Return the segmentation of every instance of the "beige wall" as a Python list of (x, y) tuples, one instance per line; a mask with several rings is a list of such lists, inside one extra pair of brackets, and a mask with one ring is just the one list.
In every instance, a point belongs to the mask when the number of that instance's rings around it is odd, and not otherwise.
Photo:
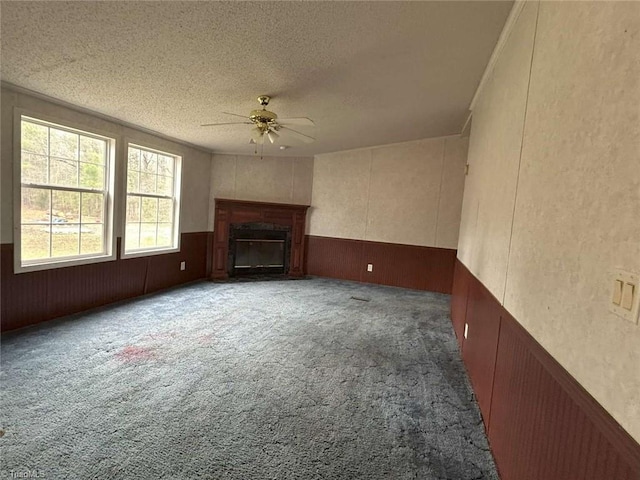
[[(214, 154), (212, 162), (210, 198), (211, 212), (213, 212), (214, 198), (221, 198), (307, 205), (311, 204), (312, 177), (313, 173), (313, 158), (307, 157), (266, 157), (239, 155), (230, 155)], [(210, 230), (214, 219), (210, 218)]]
[(181, 232), (198, 232), (207, 230), (208, 222), (209, 181), (211, 165), (211, 154), (146, 132), (125, 126), (99, 116), (76, 110), (30, 95), (3, 88), (1, 92), (1, 152), (0, 175), (1, 197), (0, 242), (10, 244), (13, 240), (13, 136), (15, 108), (24, 109), (26, 113), (46, 119), (89, 131), (95, 131), (115, 138), (117, 142), (117, 173), (115, 199), (116, 221), (114, 225), (116, 236), (122, 236), (122, 214), (124, 210), (124, 181), (125, 142), (131, 141), (143, 145), (181, 155), (183, 159), (181, 216), (180, 227)]
[(490, 77), (474, 106), (469, 153), (470, 173), (466, 183), (458, 256), (527, 330), (612, 414), (636, 440), (640, 440), (640, 328), (608, 311), (613, 268), (620, 268), (640, 274), (640, 92), (640, 4), (632, 2), (527, 2)]
[(459, 137), (442, 137), (411, 142), (319, 155), (315, 159), (313, 175), (313, 193), (309, 232), (313, 235), (445, 248), (456, 248), (458, 235), (466, 159), (467, 139)]

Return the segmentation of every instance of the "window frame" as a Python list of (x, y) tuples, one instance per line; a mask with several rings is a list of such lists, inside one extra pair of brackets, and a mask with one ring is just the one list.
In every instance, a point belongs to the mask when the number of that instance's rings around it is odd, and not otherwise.
[[(16, 107), (14, 111), (13, 138), (13, 219), (14, 273), (21, 273), (112, 261), (117, 260), (117, 241), (114, 229), (115, 207), (115, 177), (118, 142), (117, 137), (113, 132), (105, 131), (84, 125), (69, 120)], [(107, 149), (105, 172), (105, 196), (103, 218), (104, 245), (105, 253), (79, 255), (40, 259), (23, 264), (21, 235), (22, 219), (22, 124), (23, 118), (28, 121), (32, 120), (36, 123), (41, 122), (56, 128), (91, 137), (96, 137), (106, 141)], [(84, 188), (63, 187), (52, 185), (53, 190), (84, 192)]]
[[(181, 233), (180, 229), (182, 190), (182, 169), (183, 155), (172, 148), (145, 140), (139, 141), (133, 138), (124, 138), (123, 145), (122, 208), (122, 215), (121, 224), (122, 240), (120, 248), (120, 258), (133, 258), (180, 252)], [(172, 198), (173, 206), (173, 245), (169, 247), (151, 247), (141, 248), (130, 251), (126, 251), (127, 201), (129, 196), (128, 185), (129, 147), (136, 148), (158, 154), (174, 157), (173, 194)], [(163, 195), (143, 194), (142, 198), (169, 198)]]

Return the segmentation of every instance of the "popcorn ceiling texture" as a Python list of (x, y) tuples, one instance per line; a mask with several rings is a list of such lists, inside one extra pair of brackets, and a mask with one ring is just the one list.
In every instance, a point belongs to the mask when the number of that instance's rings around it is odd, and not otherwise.
[[(129, 1), (125, 2), (1, 2), (2, 80), (219, 152), (253, 154), (253, 146), (248, 144), (250, 126), (200, 128), (201, 123), (234, 121), (220, 112), (247, 113), (258, 106), (255, 97), (261, 94), (273, 95), (271, 109), (282, 117), (309, 116), (318, 126), (304, 131), (318, 138), (311, 146), (283, 138), (292, 148), (283, 153), (287, 156), (301, 156), (459, 133), (466, 119), (468, 106), (513, 2), (151, 2)], [(266, 145), (265, 155), (282, 155), (274, 146)]]
[(2, 354), (1, 471), (39, 471), (47, 478), (84, 478), (347, 479), (387, 479), (462, 480), (498, 478), (448, 317), (449, 299), (447, 295), (321, 279), (225, 284), (201, 283), (49, 323), (3, 337)]
[(15, 108), (21, 109), (30, 114), (56, 122), (106, 135), (116, 139), (120, 147), (115, 156), (116, 165), (115, 208), (118, 214), (114, 223), (115, 235), (122, 236), (122, 223), (125, 207), (123, 189), (126, 157), (124, 147), (125, 142), (138, 143), (182, 156), (182, 181), (180, 229), (181, 233), (206, 231), (209, 227), (208, 205), (210, 192), (211, 153), (155, 136), (141, 130), (127, 127), (98, 117), (89, 113), (84, 113), (22, 93), (3, 88), (1, 92), (1, 142), (0, 179), (1, 183), (0, 242), (10, 244), (13, 240), (13, 207), (15, 190), (19, 189), (19, 184), (13, 185), (14, 136), (13, 127)]

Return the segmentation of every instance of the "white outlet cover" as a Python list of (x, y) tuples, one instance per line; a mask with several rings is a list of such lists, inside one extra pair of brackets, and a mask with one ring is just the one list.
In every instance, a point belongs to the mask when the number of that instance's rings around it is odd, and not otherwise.
[(180, 263), (180, 270), (183, 271), (186, 269), (186, 263), (187, 262), (183, 261), (181, 262)]
[[(608, 296), (609, 310), (613, 313), (635, 324), (638, 324), (638, 320), (640, 307), (640, 293), (638, 290), (640, 286), (640, 275), (619, 269), (615, 269), (613, 273), (610, 283), (609, 291), (607, 292)], [(613, 304), (613, 290), (615, 287), (617, 279), (623, 283), (630, 283), (634, 285), (634, 297), (632, 301), (632, 306), (631, 310), (626, 309), (619, 305)]]
[(369, 272), (373, 272), (373, 264), (368, 264), (367, 267), (367, 271)]
[(465, 323), (464, 332), (464, 338), (467, 339), (468, 335), (468, 325), (469, 324)]

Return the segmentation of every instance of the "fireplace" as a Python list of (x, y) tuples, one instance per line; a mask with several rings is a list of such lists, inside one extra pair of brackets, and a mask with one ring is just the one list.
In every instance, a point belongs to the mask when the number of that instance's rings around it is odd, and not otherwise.
[(211, 279), (224, 280), (230, 276), (254, 273), (279, 273), (294, 277), (303, 277), (306, 212), (309, 205), (299, 205), (259, 202), (215, 198), (215, 208)]
[(251, 223), (230, 224), (228, 266), (228, 276), (237, 276), (253, 274), (287, 274), (289, 270), (289, 253), (291, 245), (291, 227), (265, 223), (249, 222)]

